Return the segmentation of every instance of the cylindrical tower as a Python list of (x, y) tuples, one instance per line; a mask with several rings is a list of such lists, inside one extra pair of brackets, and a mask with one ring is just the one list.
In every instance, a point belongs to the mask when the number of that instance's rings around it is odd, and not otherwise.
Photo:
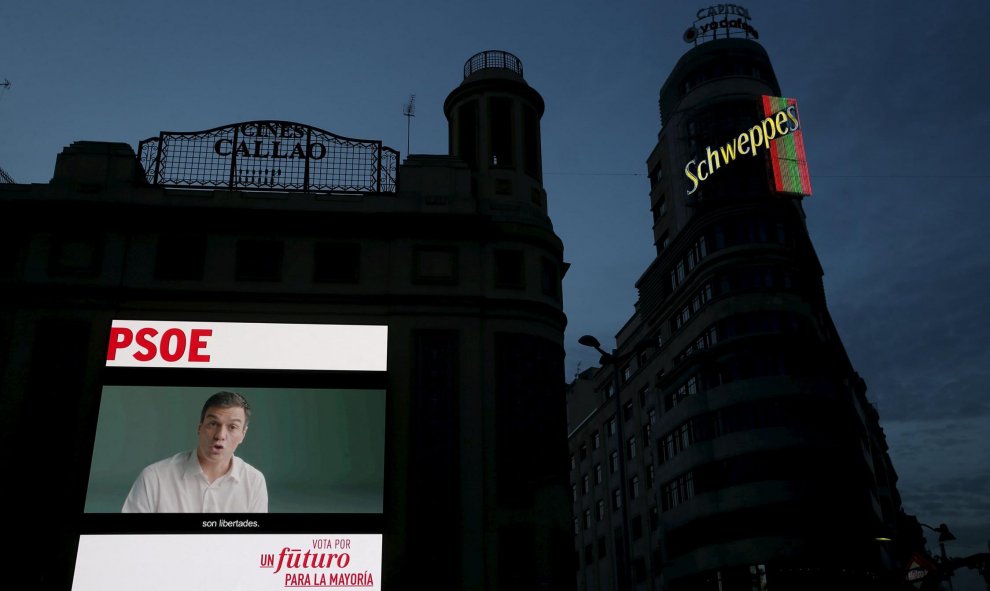
[(444, 111), (449, 123), (449, 153), (464, 160), (472, 171), (472, 193), (493, 209), (518, 211), (546, 216), (546, 196), (542, 183), (542, 168), (540, 136), (540, 120), (544, 111), (544, 102), (541, 96), (524, 81), (522, 61), (509, 52), (492, 50), (478, 53), (465, 62), (463, 82), (447, 96)]

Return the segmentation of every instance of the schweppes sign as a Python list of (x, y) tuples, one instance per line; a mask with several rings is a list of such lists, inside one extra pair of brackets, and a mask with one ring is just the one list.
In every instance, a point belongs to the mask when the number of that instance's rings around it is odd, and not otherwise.
[(686, 195), (692, 195), (705, 180), (737, 160), (746, 157), (755, 157), (766, 152), (774, 191), (783, 194), (811, 195), (811, 188), (797, 108), (796, 100), (782, 97), (762, 96), (761, 105), (765, 118), (755, 123), (751, 128), (743, 130), (724, 144), (715, 148), (708, 146), (704, 157), (691, 159), (684, 167), (684, 173), (690, 184)]

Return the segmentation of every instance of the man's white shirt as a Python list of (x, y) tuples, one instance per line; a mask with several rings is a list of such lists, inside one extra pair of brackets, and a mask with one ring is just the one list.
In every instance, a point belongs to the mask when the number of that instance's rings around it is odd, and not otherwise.
[(181, 453), (148, 466), (139, 475), (126, 499), (122, 509), (123, 513), (264, 513), (269, 509), (266, 482), (263, 474), (236, 456), (232, 458), (233, 464), (228, 473), (209, 483), (200, 466), (195, 450)]

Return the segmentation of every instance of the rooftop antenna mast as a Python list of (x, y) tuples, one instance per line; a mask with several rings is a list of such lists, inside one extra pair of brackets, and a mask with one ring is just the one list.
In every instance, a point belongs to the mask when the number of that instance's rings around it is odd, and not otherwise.
[(410, 134), (411, 118), (415, 116), (415, 94), (411, 94), (407, 103), (403, 107), (403, 113), (407, 120), (407, 158), (410, 152)]
[[(15, 183), (12, 177), (2, 168), (0, 168), (0, 184), (11, 184)], [(5, 78), (1, 84), (0, 82), (0, 99), (2, 99), (3, 95), (11, 86), (11, 82)]]

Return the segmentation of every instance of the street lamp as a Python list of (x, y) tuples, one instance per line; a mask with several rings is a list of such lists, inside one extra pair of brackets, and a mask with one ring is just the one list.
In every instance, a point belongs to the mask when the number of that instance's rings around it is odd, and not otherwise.
[(603, 350), (598, 339), (591, 335), (583, 335), (578, 340), (579, 344), (592, 348), (602, 355), (599, 362), (602, 366), (612, 365), (616, 430), (618, 441), (618, 454), (619, 488), (621, 499), (621, 510), (622, 530), (616, 554), (617, 588), (620, 591), (631, 589), (631, 578), (629, 555), (631, 545), (629, 539), (629, 524), (627, 508), (628, 500), (625, 466), (626, 454), (626, 444), (623, 433), (623, 423), (621, 399), (621, 380), (620, 373), (621, 365), (627, 360), (648, 348), (656, 346), (656, 341), (646, 340), (639, 343), (629, 352), (621, 356), (614, 350), (610, 353)]
[(951, 577), (951, 572), (948, 568), (948, 560), (945, 548), (945, 542), (957, 539), (949, 530), (948, 526), (943, 522), (936, 528), (924, 523), (919, 522), (919, 525), (939, 534), (938, 540), (940, 548), (941, 559), (940, 570), (945, 569), (945, 576), (949, 583), (950, 591), (953, 587)]

